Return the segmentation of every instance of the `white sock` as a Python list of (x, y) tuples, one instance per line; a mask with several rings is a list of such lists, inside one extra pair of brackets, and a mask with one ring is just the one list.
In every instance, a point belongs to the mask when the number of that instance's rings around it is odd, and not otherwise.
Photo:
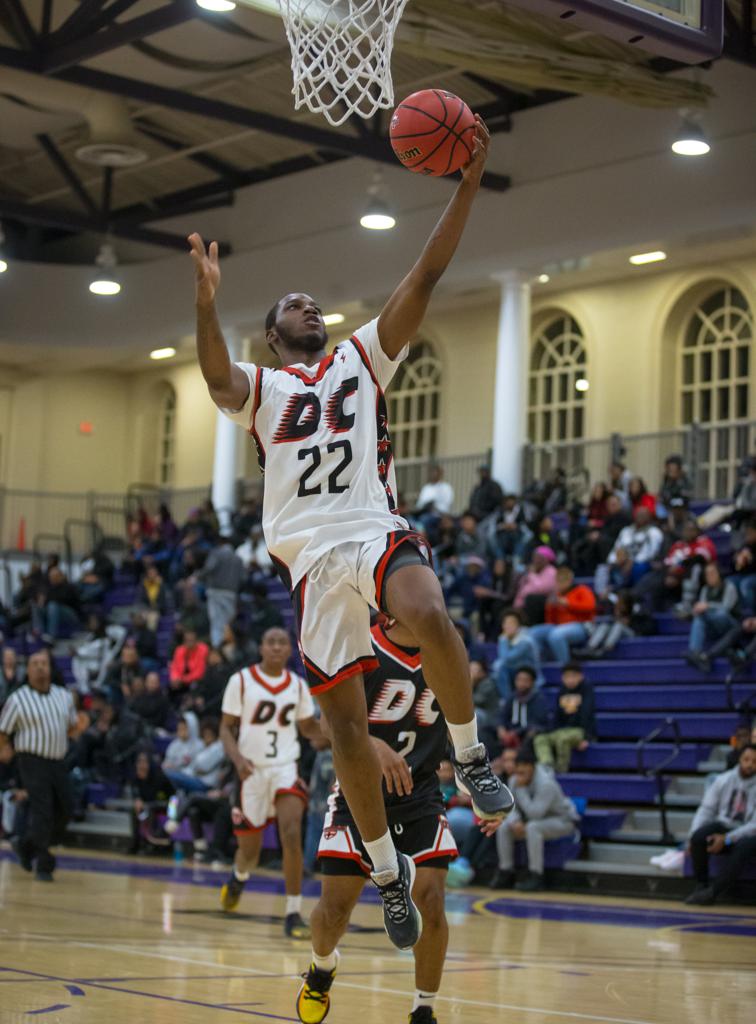
[(329, 954), (322, 957), (315, 953), (313, 948), (312, 957), (312, 962), (318, 970), (330, 971), (334, 970), (337, 966), (339, 958), (339, 952), (335, 949)]
[(208, 842), (203, 838), (201, 839), (194, 839), (193, 844), (195, 851), (206, 851), (208, 848)]
[(437, 993), (428, 993), (420, 990), (416, 990), (413, 1002), (412, 1012), (422, 1006), (427, 1006), (433, 1008)]
[(398, 872), (398, 861), (396, 851), (388, 828), (384, 835), (378, 839), (370, 842), (363, 843), (373, 866), (373, 874), (379, 874), (385, 872)]
[(292, 914), (301, 912), (302, 902), (302, 895), (286, 895), (286, 905), (285, 912), (286, 916)]
[(477, 747), (479, 743), (476, 718), (474, 717), (469, 723), (463, 724), (457, 724), (447, 723), (448, 730), (451, 736), (454, 749), (457, 760), (463, 762), (472, 758), (464, 756), (473, 748)]
[(241, 872), (234, 867), (233, 872), (236, 879), (241, 882), (246, 882), (250, 876), (250, 872)]

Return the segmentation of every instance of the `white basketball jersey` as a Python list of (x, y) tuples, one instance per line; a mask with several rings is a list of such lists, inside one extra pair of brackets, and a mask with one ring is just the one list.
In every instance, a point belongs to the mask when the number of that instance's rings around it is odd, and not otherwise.
[(286, 583), (292, 588), (320, 557), (342, 542), (370, 540), (397, 529), (407, 529), (407, 523), (395, 513), (396, 484), (384, 391), (407, 352), (406, 348), (392, 361), (381, 349), (376, 319), (364, 326), (315, 366), (299, 364), (275, 370), (246, 363), (238, 364), (250, 379), (250, 396), (241, 411), (222, 410), (247, 429), (256, 444), (260, 464), (265, 473), (263, 528), (268, 549)]
[(239, 752), (256, 766), (274, 766), (296, 762), (301, 754), (296, 722), (314, 716), (314, 705), (306, 683), (296, 674), (286, 671), (277, 677), (269, 676), (256, 665), (237, 672), (229, 679), (223, 696), (222, 712), (240, 718), (238, 744)]

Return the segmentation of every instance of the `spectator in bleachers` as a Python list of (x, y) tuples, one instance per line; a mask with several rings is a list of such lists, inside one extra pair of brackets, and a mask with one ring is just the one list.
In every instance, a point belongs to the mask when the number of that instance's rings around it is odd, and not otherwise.
[(548, 547), (553, 551), (557, 562), (561, 562), (565, 556), (565, 547), (560, 532), (555, 529), (551, 515), (542, 515), (533, 528), (533, 534), (526, 550), (528, 557), (539, 547)]
[(87, 621), (88, 633), (70, 648), (72, 654), (71, 667), (77, 689), (80, 694), (88, 694), (92, 688), (99, 689), (103, 684), (108, 668), (114, 657), (118, 654), (127, 634), (125, 627), (115, 623), (107, 624), (100, 614), (90, 614)]
[(75, 631), (80, 625), (81, 602), (76, 587), (68, 581), (66, 576), (59, 567), (53, 565), (49, 571), (47, 585), (42, 587), (38, 594), (32, 612), (32, 617), (35, 628), (45, 636), (54, 639), (58, 639)]
[(685, 524), (691, 519), (688, 500), (684, 497), (679, 496), (671, 499), (666, 510), (667, 516), (663, 526), (663, 532), (665, 536), (665, 543), (663, 550), (665, 555), (674, 542), (683, 540)]
[(234, 672), (257, 661), (259, 656), (258, 645), (248, 635), (242, 623), (238, 620), (226, 626), (221, 647), (223, 655), (231, 671)]
[(608, 468), (609, 484), (609, 490), (619, 498), (623, 508), (627, 511), (630, 511), (629, 486), (632, 478), (632, 474), (621, 461), (616, 460), (611, 462)]
[(468, 554), (449, 564), (450, 571), (443, 589), (447, 604), (451, 607), (461, 608), (462, 615), (468, 620), (475, 615), (477, 621), (479, 598), (490, 590), (492, 579), (485, 558), (475, 554)]
[(161, 503), (159, 507), (158, 518), (158, 525), (162, 540), (166, 547), (173, 548), (179, 537), (179, 530), (177, 525), (173, 519), (169, 508), (165, 503)]
[(617, 494), (609, 493), (605, 500), (605, 514), (602, 522), (592, 518), (589, 511), (587, 526), (582, 535), (577, 537), (571, 545), (570, 554), (570, 564), (578, 575), (589, 575), (595, 572), (600, 564), (605, 563), (619, 534), (631, 521), (629, 514), (624, 510), (621, 499)]
[(437, 775), (448, 822), (457, 846), (461, 849), (475, 823), (475, 814), (472, 808), (472, 802), (469, 796), (458, 789), (453, 766), (450, 760), (444, 759), (440, 763), (437, 769)]
[(166, 749), (162, 764), (162, 769), (166, 775), (170, 772), (181, 773), (185, 771), (202, 748), (203, 744), (199, 736), (199, 722), (196, 715), (192, 712), (186, 712), (178, 720), (176, 727), (176, 735)]
[(177, 646), (172, 657), (169, 670), (169, 685), (172, 692), (174, 701), (180, 701), (193, 682), (198, 682), (205, 673), (208, 651), (208, 644), (198, 640), (197, 633), (188, 628), (184, 633), (184, 642)]
[[(692, 823), (688, 840), (689, 849), (697, 888), (686, 898), (686, 903), (698, 905), (711, 905), (737, 882), (744, 868), (756, 860), (756, 746), (749, 744), (741, 750), (737, 766), (721, 774), (706, 791)], [(716, 878), (711, 884), (709, 877), (709, 856), (725, 854)]]
[(756, 510), (756, 455), (751, 455), (746, 459), (744, 468), (746, 472), (741, 477), (735, 491), (735, 512), (733, 518), (734, 525), (739, 525), (744, 519), (748, 519)]
[(264, 539), (261, 523), (255, 523), (251, 526), (248, 536), (236, 549), (236, 554), (240, 558), (247, 573), (251, 573), (256, 576), (269, 576), (274, 574), (274, 566)]
[(263, 580), (256, 580), (247, 587), (249, 598), (245, 605), (246, 618), (248, 623), (248, 631), (250, 639), (259, 645), (265, 632), (270, 628), (284, 625), (284, 620), (279, 607), (268, 598), (268, 584)]
[(2, 664), (0, 668), (0, 709), (10, 693), (23, 683), (24, 674), (16, 651), (12, 646), (4, 646), (2, 652)]
[(699, 589), (702, 569), (709, 562), (717, 560), (716, 548), (710, 538), (703, 534), (695, 520), (688, 519), (683, 528), (683, 539), (672, 544), (660, 568), (647, 574), (634, 589), (635, 596), (653, 611), (659, 611), (676, 601), (675, 611), (681, 617), (690, 617), (692, 606)]
[(525, 611), (529, 622), (542, 621), (546, 599), (555, 592), (556, 582), (555, 552), (549, 546), (539, 546), (534, 551), (528, 567), (517, 583), (514, 607)]
[(709, 562), (704, 569), (704, 582), (697, 600), (692, 609), (692, 621), (689, 639), (689, 649), (686, 655), (686, 661), (705, 671), (710, 670), (710, 660), (701, 656), (707, 644), (722, 638), (739, 625), (737, 619), (739, 599), (738, 590), (730, 580), (724, 580), (716, 562)]
[(756, 717), (752, 723), (746, 720), (740, 722), (730, 740), (731, 750), (728, 752), (725, 764), (725, 770), (729, 770), (737, 766), (743, 749), (750, 744), (756, 743)]
[(309, 742), (316, 753), (309, 779), (309, 800), (307, 810), (306, 830), (303, 853), (305, 873), (314, 873), (316, 865), (319, 845), (330, 794), (336, 780), (330, 743), (324, 736), (312, 738)]
[(557, 697), (553, 730), (538, 734), (534, 740), (534, 750), (540, 764), (554, 767), (559, 774), (568, 771), (573, 749), (586, 750), (595, 735), (595, 697), (593, 688), (585, 679), (580, 665), (571, 661), (562, 668), (562, 683)]
[(486, 553), (486, 544), (479, 530), (477, 518), (469, 510), (461, 516), (455, 542), (455, 555), (462, 557), (474, 554), (483, 560)]
[(642, 611), (640, 604), (634, 600), (631, 592), (624, 590), (612, 596), (612, 620), (594, 624), (590, 631), (590, 635), (587, 646), (581, 653), (581, 657), (601, 658), (612, 652), (621, 640), (631, 638), (637, 635), (649, 635), (654, 629), (653, 619)]
[(634, 512), (634, 521), (620, 532), (610, 553), (607, 561), (610, 568), (610, 580), (615, 588), (632, 587), (651, 569), (653, 562), (660, 553), (663, 541), (663, 533), (652, 521), (652, 515), (646, 506), (639, 505)]
[(159, 667), (159, 660), (157, 642), (157, 636), (154, 630), (149, 627), (144, 612), (137, 610), (132, 613), (129, 631), (129, 636), (136, 648), (141, 665), (145, 671)]
[(644, 480), (640, 476), (631, 478), (628, 489), (628, 497), (630, 501), (632, 515), (635, 517), (635, 514), (639, 508), (646, 508), (652, 520), (656, 517), (656, 500), (654, 496), (649, 493)]
[(223, 695), (228, 680), (234, 669), (228, 664), (222, 650), (212, 646), (208, 652), (206, 668), (202, 678), (191, 686), (187, 698), (187, 707), (199, 714), (206, 715), (220, 716)]
[(611, 493), (606, 483), (599, 481), (593, 485), (588, 505), (586, 511), (586, 516), (587, 526), (591, 529), (599, 530), (604, 524), (609, 513), (607, 504), (610, 493)]
[(750, 615), (756, 613), (756, 520), (752, 519), (746, 523), (743, 544), (736, 552), (734, 558), (734, 565), (735, 573), (732, 578), (739, 591), (743, 611)]
[(240, 510), (233, 517), (234, 541), (237, 546), (241, 545), (246, 542), (250, 535), (253, 527), (261, 523), (261, 515), (256, 499), (249, 497), (242, 501)]
[(429, 480), (422, 487), (416, 502), (415, 515), (425, 523), (426, 519), (437, 520), (440, 516), (451, 513), (454, 503), (454, 492), (452, 486), (447, 482), (443, 480), (443, 469), (438, 465), (432, 465), (429, 471)]
[(115, 572), (115, 568), (112, 561), (102, 549), (98, 546), (86, 557), (81, 561), (79, 578), (76, 584), (82, 605), (99, 604), (112, 586)]
[(665, 510), (669, 509), (670, 503), (673, 498), (681, 497), (689, 502), (693, 495), (692, 485), (684, 470), (682, 455), (674, 454), (667, 457), (664, 464), (664, 472), (659, 492), (659, 500)]
[(180, 591), (181, 598), (179, 614), (175, 632), (176, 645), (182, 643), (186, 632), (191, 631), (203, 639), (209, 637), (209, 621), (206, 609), (194, 587), (190, 585), (184, 585)]
[(138, 853), (146, 843), (148, 848), (165, 848), (170, 845), (170, 841), (158, 823), (158, 816), (165, 812), (169, 799), (176, 792), (160, 766), (154, 764), (147, 752), (142, 751), (136, 755), (131, 783), (134, 794), (132, 809), (132, 840), (129, 852), (133, 854)]
[(490, 748), (496, 728), (499, 705), (499, 695), (496, 684), (489, 673), (486, 661), (482, 658), (469, 660), (470, 677), (473, 693), (473, 702), (481, 740)]
[(478, 602), (479, 620), (478, 629), (488, 642), (495, 641), (500, 629), (502, 604), (508, 604), (511, 598), (513, 575), (512, 563), (498, 557), (493, 563), (488, 586), (476, 586), (474, 592)]
[(479, 523), (499, 508), (502, 502), (503, 494), (501, 486), (492, 478), (489, 465), (482, 465), (478, 467), (479, 482), (471, 492), (468, 504), (471, 513)]
[(162, 687), (158, 671), (150, 671), (145, 675), (143, 692), (133, 695), (129, 703), (130, 708), (151, 730), (166, 729), (171, 710), (170, 702)]
[(246, 575), (243, 563), (231, 546), (231, 538), (225, 535), (220, 537), (216, 546), (212, 548), (203, 567), (196, 574), (196, 579), (205, 585), (210, 626), (210, 639), (213, 646), (217, 646), (221, 643), (226, 625), (232, 621), (236, 615), (238, 595)]
[(137, 596), (137, 605), (142, 609), (147, 623), (154, 632), (157, 628), (159, 619), (169, 611), (169, 596), (168, 589), (158, 568), (153, 561), (146, 565), (140, 584)]
[[(179, 771), (172, 768), (168, 769), (163, 761), (163, 769), (177, 790), (187, 793), (207, 793), (219, 784), (225, 758), (222, 743), (218, 736), (218, 720), (214, 718), (204, 718), (200, 723), (200, 748), (190, 762)], [(176, 814), (175, 821), (180, 821), (181, 816)], [(170, 830), (166, 825), (166, 832)]]
[(497, 646), (497, 659), (493, 667), (500, 699), (505, 700), (511, 696), (515, 676), (520, 668), (526, 667), (533, 672), (536, 685), (540, 686), (543, 680), (540, 671), (540, 662), (538, 646), (524, 626), (522, 615), (517, 608), (506, 609), (502, 618), (501, 634)]
[(549, 660), (549, 655), (562, 666), (570, 660), (570, 647), (582, 647), (587, 642), (589, 635), (589, 625), (596, 617), (596, 600), (593, 591), (584, 584), (575, 584), (573, 571), (568, 566), (560, 566), (556, 574), (555, 593), (547, 599), (545, 609), (545, 623), (531, 627), (530, 636), (538, 644), (543, 660)]
[[(498, 857), (498, 869), (491, 883), (491, 889), (505, 889), (513, 887), (519, 891), (534, 892), (544, 889), (544, 845), (546, 841), (576, 834), (579, 816), (572, 802), (564, 793), (552, 773), (536, 763), (531, 751), (523, 749), (517, 753), (514, 776), (509, 785), (515, 800), (515, 808), (496, 832), (496, 842)], [(526, 841), (528, 873), (525, 879), (515, 884), (514, 857), (514, 845), (516, 841)]]
[[(232, 864), (236, 845), (233, 835), (232, 806), (236, 787), (235, 773), (226, 767), (218, 784), (205, 792), (191, 793), (179, 809), (188, 821), (192, 835), (194, 851), (194, 860), (203, 863)], [(206, 825), (213, 825), (209, 842), (204, 835)], [(170, 831), (176, 831), (171, 824)]]
[(536, 685), (537, 679), (535, 670), (531, 666), (523, 665), (514, 673), (514, 690), (501, 706), (497, 736), (503, 747), (516, 749), (524, 745), (531, 745), (536, 735), (548, 728), (549, 711), (547, 697)]
[(130, 696), (133, 680), (138, 677), (144, 678), (144, 669), (140, 662), (136, 646), (132, 640), (127, 639), (121, 649), (118, 661), (110, 665), (104, 679), (103, 688), (107, 693), (110, 702), (117, 706)]

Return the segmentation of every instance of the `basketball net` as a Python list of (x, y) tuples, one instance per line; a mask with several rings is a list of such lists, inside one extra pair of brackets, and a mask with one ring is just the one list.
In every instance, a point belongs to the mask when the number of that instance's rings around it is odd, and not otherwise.
[(392, 108), (394, 100), (391, 72), (391, 57), (395, 31), (408, 0), (278, 0), (292, 54), (293, 92), (296, 110), (304, 106), (316, 113), (322, 113), (334, 127), (343, 124), (353, 112), (368, 119), (380, 108)]

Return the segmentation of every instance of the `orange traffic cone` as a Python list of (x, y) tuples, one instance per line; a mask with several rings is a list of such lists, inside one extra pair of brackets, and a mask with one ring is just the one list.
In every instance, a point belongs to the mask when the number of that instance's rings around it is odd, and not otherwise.
[(25, 516), (20, 518), (17, 539), (17, 544), (16, 546), (19, 551), (25, 551)]

